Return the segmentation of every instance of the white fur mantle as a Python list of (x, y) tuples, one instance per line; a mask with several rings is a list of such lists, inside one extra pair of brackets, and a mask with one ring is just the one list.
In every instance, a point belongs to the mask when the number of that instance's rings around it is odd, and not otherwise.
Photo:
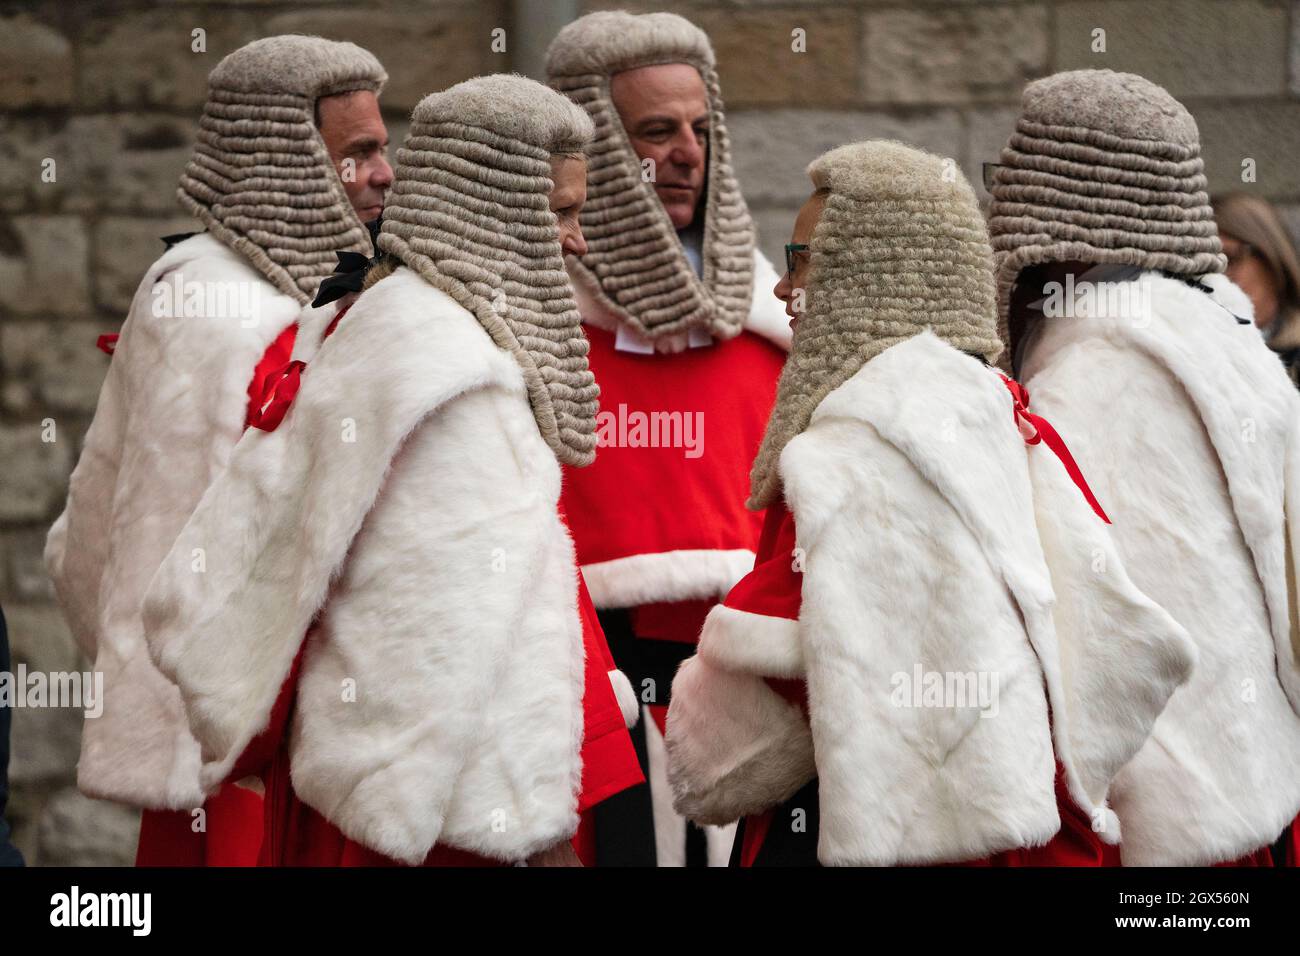
[[(199, 781), (199, 749), (186, 724), (178, 691), (155, 668), (146, 652), (139, 609), (147, 584), (211, 480), (222, 471), (243, 429), (249, 381), (255, 365), (271, 341), (293, 321), (319, 321), (293, 299), (279, 292), (241, 257), (209, 235), (201, 234), (171, 247), (149, 268), (136, 292), (107, 373), (80, 460), (71, 477), (67, 506), (48, 534), (45, 560), (75, 638), (104, 678), (103, 716), (85, 721), (77, 781), (84, 793), (147, 808), (193, 809), (204, 800)], [(257, 308), (255, 314), (187, 315), (159, 293), (173, 292), (176, 281), (206, 292), (244, 293)]]
[(1044, 321), (1026, 347), (1024, 376), (1034, 405), (1066, 434), (1114, 524), (1114, 538), (1136, 583), (1186, 627), (1198, 650), (1198, 665), (1190, 683), (1174, 696), (1146, 746), (1115, 780), (1112, 800), (1123, 825), (1122, 855), (1126, 865), (1203, 865), (1238, 858), (1272, 841), (1300, 809), (1300, 684), (1288, 587), (1287, 523), (1294, 546), (1300, 517), (1300, 403), (1280, 364), (1252, 324), (1239, 324), (1229, 311), (1249, 320), (1250, 302), (1223, 276), (1208, 276), (1214, 296), (1149, 272), (1135, 281), (1147, 284), (1146, 295), (1129, 298), (1151, 306), (1134, 321), (1108, 318), (1086, 310), (1079, 318)]
[[(276, 432), (247, 434), (223, 477), (211, 487), (151, 586), (144, 614), (154, 660), (180, 686), (191, 725), (203, 749), (205, 787), (215, 787), (250, 740), (266, 725), (272, 703), (311, 622), (289, 748), (296, 793), (354, 840), (410, 864), (419, 863), (436, 843), (515, 861), (566, 838), (575, 830), (582, 731), (583, 651), (573, 547), (557, 512), (560, 467), (536, 428), (519, 367), (462, 307), (403, 267), (362, 295), (307, 369), (295, 406)], [(206, 572), (192, 571), (194, 550), (204, 549)]]
[[(785, 624), (772, 622), (743, 655), (737, 649), (752, 622), (737, 614), (709, 620), (708, 648), (684, 665), (674, 686), (668, 738), (678, 794), (716, 816), (768, 807), (789, 795), (806, 766), (790, 756), (798, 732), (787, 706), (760, 678), (806, 672), (821, 806), (820, 858), (825, 864), (886, 865), (956, 861), (1046, 842), (1058, 829), (1052, 748), (1066, 769), (1070, 792), (1107, 841), (1118, 840), (1117, 822), (1105, 803), (1110, 779), (1142, 744), (1167, 699), (1191, 668), (1191, 648), (1177, 624), (1130, 583), (1101, 523), (1051, 452), (1042, 446), (1027, 449), (1013, 419), (1011, 396), (995, 375), (926, 332), (882, 353), (821, 403), (805, 432), (790, 443), (781, 460), (782, 481), (805, 557), (797, 654), (789, 645)], [(983, 676), (997, 690), (982, 706), (916, 706), (910, 687), (918, 665), (924, 673)], [(699, 759), (707, 741), (716, 767), (735, 768), (734, 755), (776, 754), (724, 779)], [(766, 726), (721, 740), (736, 724), (735, 714), (765, 713)], [(1100, 554), (1109, 572), (1098, 577), (1088, 564)]]

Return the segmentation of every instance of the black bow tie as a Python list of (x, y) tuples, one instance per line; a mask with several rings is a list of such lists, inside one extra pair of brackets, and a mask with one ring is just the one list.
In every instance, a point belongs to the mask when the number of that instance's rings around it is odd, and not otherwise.
[[(323, 279), (318, 288), (318, 293), (312, 303), (312, 307), (319, 307), (339, 299), (352, 292), (360, 292), (369, 271), (378, 261), (378, 255), (369, 258), (364, 254), (348, 251), (336, 251), (338, 262), (332, 274)], [(370, 236), (372, 248), (377, 248), (377, 238), (382, 221), (382, 217), (366, 224)]]

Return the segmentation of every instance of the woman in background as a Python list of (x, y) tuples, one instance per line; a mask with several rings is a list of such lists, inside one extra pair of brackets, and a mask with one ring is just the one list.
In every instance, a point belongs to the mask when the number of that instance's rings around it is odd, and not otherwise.
[(1279, 354), (1293, 381), (1300, 385), (1300, 258), (1277, 212), (1267, 200), (1243, 193), (1231, 193), (1212, 200), (1223, 251), (1228, 259), (1227, 274), (1249, 297), (1254, 308), (1254, 320), (1271, 348)]

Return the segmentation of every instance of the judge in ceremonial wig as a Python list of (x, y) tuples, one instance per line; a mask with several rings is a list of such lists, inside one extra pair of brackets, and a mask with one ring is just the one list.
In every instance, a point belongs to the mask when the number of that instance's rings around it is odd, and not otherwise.
[[(101, 346), (113, 355), (63, 513), (50, 531), (45, 559), (73, 634), (104, 680), (103, 715), (85, 722), (77, 782), (84, 794), (144, 808), (137, 861), (148, 866), (256, 863), (261, 843), (261, 785), (240, 776), (206, 788), (200, 784), (200, 750), (185, 721), (180, 692), (152, 665), (139, 619), (146, 586), (211, 481), (223, 471), (238, 438), (262, 413), (260, 395), (269, 370), (313, 350), (335, 309), (311, 309), (309, 300), (334, 263), (336, 248), (371, 254), (364, 220), (378, 217), (392, 172), (382, 154), (387, 137), (376, 100), (388, 76), (373, 55), (354, 44), (288, 34), (255, 41), (224, 57), (211, 72), (195, 150), (181, 177), (177, 197), (205, 231), (167, 238), (168, 248), (143, 277), (119, 335), (101, 336)], [(265, 756), (250, 752), (245, 766), (255, 769)]]
[(1011, 359), (1042, 412), (1067, 434), (1114, 521), (1115, 541), (1138, 586), (1185, 626), (1198, 652), (1192, 681), (1175, 695), (1149, 741), (1114, 782), (1114, 807), (1124, 828), (1121, 857), (1126, 865), (1269, 864), (1269, 847), (1300, 807), (1300, 699), (1293, 548), (1300, 511), (1300, 402), (1281, 362), (1252, 320), (1251, 300), (1229, 278), (1208, 195), (1197, 126), (1191, 114), (1164, 89), (1138, 75), (1083, 69), (1051, 76), (1027, 86), (1017, 124), (993, 177), (989, 225), (998, 259), (999, 316)]
[(1153, 724), (1192, 663), (1191, 647), (1177, 623), (1133, 586), (1108, 537), (1105, 513), (1061, 436), (1029, 409), (1023, 389), (990, 366), (1003, 349), (997, 333), (991, 249), (975, 196), (952, 162), (894, 142), (874, 141), (832, 149), (809, 166), (814, 190), (795, 223), (791, 246), (807, 253), (775, 290), (795, 321), (793, 348), (753, 471), (750, 507), (767, 510), (757, 565), (707, 617), (697, 653), (678, 671), (668, 721), (669, 772), (678, 809), (693, 819), (715, 824), (745, 818), (733, 861), (740, 865), (1102, 865), (1121, 834), (1107, 797), (1114, 775), (1148, 738)]
[(755, 227), (733, 173), (731, 149), (711, 42), (699, 28), (670, 13), (597, 12), (580, 18), (560, 31), (547, 53), (548, 82), (586, 110), (596, 125), (582, 222), (589, 249), (585, 256), (567, 260), (602, 401), (597, 464), (565, 481), (564, 501), (581, 564), (618, 665), (627, 673), (648, 714), (638, 727), (638, 744), (651, 787), (635, 789), (598, 809), (598, 858), (612, 864), (725, 864), (732, 831), (691, 829), (673, 810), (664, 772), (662, 731), (674, 669), (691, 653), (706, 613), (752, 565), (760, 529), (758, 518), (744, 510), (748, 469), (763, 431), (790, 333), (780, 308), (767, 292), (779, 277), (755, 246)]
[[(586, 466), (595, 457), (597, 394), (562, 254), (583, 252), (577, 217), (586, 191), (585, 149), (593, 131), (586, 113), (539, 83), (504, 74), (470, 80), (422, 100), (413, 114), (377, 245), (383, 254), (358, 298), (308, 366), (289, 410), (275, 431), (250, 431), (184, 531), (153, 583), (145, 609), (150, 648), (160, 668), (178, 684), (204, 760), (202, 779), (208, 786), (223, 778), (249, 741), (271, 729), (283, 744), (266, 785), (282, 810), (272, 822), (279, 863), (457, 865), (572, 861), (582, 779), (584, 635), (574, 548), (559, 511), (561, 465)], [(294, 696), (291, 724), (276, 728), (275, 701), (288, 680)], [(187, 557), (196, 546), (207, 549), (208, 573), (193, 574)]]

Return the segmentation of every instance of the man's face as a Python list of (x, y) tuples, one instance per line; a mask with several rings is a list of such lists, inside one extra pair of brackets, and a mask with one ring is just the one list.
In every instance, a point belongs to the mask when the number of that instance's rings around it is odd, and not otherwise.
[(611, 80), (611, 96), (634, 150), (642, 161), (652, 160), (655, 190), (676, 229), (681, 229), (691, 225), (695, 218), (706, 180), (709, 130), (709, 112), (705, 86), (697, 70), (688, 64), (661, 64), (616, 73)]
[(553, 187), (550, 194), (550, 209), (557, 216), (561, 246), (565, 254), (579, 257), (587, 253), (587, 246), (580, 227), (579, 216), (586, 199), (587, 185), (587, 164), (585, 158), (559, 155), (552, 157), (551, 164)]
[[(775, 296), (785, 302), (787, 315), (791, 317), (790, 328), (794, 329), (806, 308), (806, 295), (804, 291), (809, 274), (811, 261), (809, 252), (805, 249), (791, 253), (794, 264), (793, 270), (787, 270), (773, 291)], [(808, 246), (824, 207), (825, 194), (814, 193), (805, 203), (798, 213), (791, 236), (791, 245)]]
[(362, 222), (370, 222), (382, 214), (386, 192), (393, 182), (393, 171), (386, 158), (388, 134), (380, 113), (377, 95), (369, 91), (354, 91), (322, 97), (317, 104), (318, 127), (352, 207)]

